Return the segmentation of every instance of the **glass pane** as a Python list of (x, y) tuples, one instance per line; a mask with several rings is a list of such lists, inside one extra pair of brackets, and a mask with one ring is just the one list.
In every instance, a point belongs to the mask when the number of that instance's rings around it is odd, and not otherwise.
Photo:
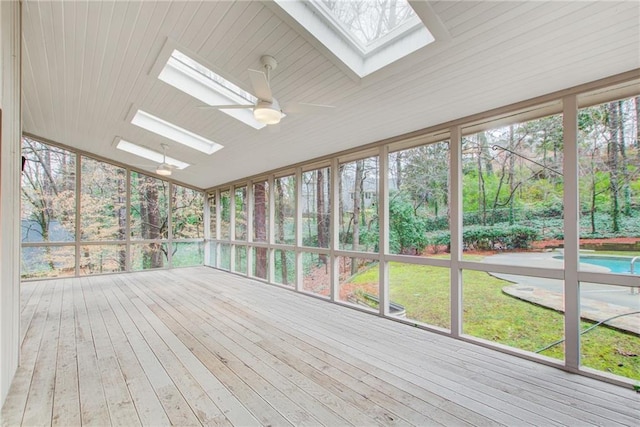
[(301, 196), (302, 210), (302, 237), (304, 246), (328, 248), (329, 244), (330, 199), (330, 168), (326, 167), (302, 173), (302, 192)]
[(231, 236), (230, 223), (231, 210), (230, 207), (230, 190), (220, 191), (220, 197), (221, 207), (220, 205), (221, 213), (221, 233), (220, 238), (229, 240)]
[(81, 247), (80, 274), (85, 275), (121, 272), (126, 270), (126, 245), (85, 245)]
[(130, 217), (131, 227), (131, 235), (133, 239), (146, 239), (151, 240), (164, 239), (168, 238), (168, 182), (159, 179), (135, 172), (131, 172), (131, 213)]
[(295, 262), (295, 252), (293, 251), (275, 250), (274, 259), (275, 270), (274, 279), (275, 283), (277, 283), (288, 286), (294, 286), (296, 281)]
[(564, 346), (562, 342), (564, 335), (564, 315), (562, 311), (564, 307), (564, 281), (516, 275), (463, 270), (463, 332), (468, 335), (557, 359), (564, 360)]
[(217, 267), (216, 263), (217, 257), (218, 244), (215, 242), (208, 242), (209, 248), (209, 258), (206, 265), (213, 267)]
[(269, 212), (269, 190), (267, 180), (253, 184), (253, 240), (257, 242), (267, 242), (268, 236)]
[(162, 268), (168, 267), (168, 261), (167, 257), (168, 251), (168, 247), (166, 243), (150, 243), (140, 244), (131, 244), (131, 267), (133, 271)]
[(235, 260), (234, 271), (239, 273), (246, 274), (247, 272), (247, 248), (244, 246), (235, 246)]
[(81, 157), (81, 213), (80, 217), (81, 225), (81, 239), (90, 241), (111, 240), (126, 240), (126, 223), (127, 219), (126, 208), (126, 199), (127, 195), (126, 186), (126, 169), (86, 157)]
[(295, 244), (295, 235), (296, 189), (295, 178), (292, 174), (291, 176), (282, 177), (274, 179), (275, 217), (275, 243), (284, 244)]
[[(563, 147), (562, 115), (554, 115), (531, 121), (503, 126), (463, 137), (463, 242), (465, 251), (463, 255), (464, 259), (475, 259), (479, 256), (490, 262), (498, 262), (503, 257), (526, 249), (541, 252), (563, 247), (563, 177), (562, 173)], [(508, 260), (507, 263), (530, 266), (529, 258)], [(544, 266), (552, 268), (563, 268), (561, 260)], [(492, 256), (496, 251), (500, 251), (499, 259), (494, 260)]]
[(252, 248), (253, 252), (253, 260), (252, 273), (253, 277), (264, 279), (268, 279), (268, 268), (269, 264), (268, 255), (268, 249), (266, 248), (256, 247)]
[(340, 178), (339, 185), (340, 202), (339, 213), (340, 248), (355, 251), (378, 252), (378, 240), (379, 236), (378, 221), (378, 191), (379, 175), (378, 156), (342, 164), (339, 167)]
[(64, 246), (60, 247), (22, 247), (21, 274), (21, 279), (35, 279), (51, 277), (73, 276), (75, 273), (75, 247), (71, 246)]
[(349, 35), (366, 52), (370, 51), (367, 47), (382, 39), (403, 25), (410, 22), (420, 22), (412, 8), (406, 0), (382, 1), (347, 1), (325, 0), (310, 0), (321, 13), (330, 17), (329, 21), (332, 25), (336, 25), (341, 31)]
[(389, 157), (389, 248), (391, 253), (407, 255), (450, 257), (449, 196), (449, 184), (450, 157), (449, 142), (445, 141), (391, 153)]
[(217, 221), (216, 212), (217, 212), (216, 199), (214, 195), (209, 195), (209, 221), (210, 239), (218, 239), (216, 232), (216, 225)]
[(247, 188), (245, 187), (235, 188), (235, 240), (247, 240)]
[(198, 191), (175, 184), (172, 187), (172, 219), (173, 239), (188, 238), (204, 238), (204, 226), (203, 222), (204, 200), (204, 196), (202, 192)]
[(376, 312), (379, 310), (379, 275), (378, 262), (369, 259), (344, 257), (340, 256), (337, 260), (339, 268), (339, 292), (338, 299), (342, 301), (351, 303)]
[(585, 250), (581, 255), (580, 270), (606, 272), (617, 274), (631, 274), (630, 258), (640, 255), (640, 148), (638, 141), (638, 116), (640, 98), (635, 97), (584, 108), (579, 110), (578, 120), (580, 219), (580, 248)]
[(171, 246), (172, 248), (172, 266), (177, 267), (194, 266), (203, 265), (204, 255), (204, 242), (173, 242)]
[(640, 347), (640, 285), (636, 288), (583, 282), (580, 285), (580, 313), (582, 318), (581, 327), (581, 352), (580, 359), (583, 366), (618, 375), (640, 382), (640, 358), (638, 354)]
[(220, 264), (219, 268), (226, 270), (230, 270), (231, 266), (231, 245), (229, 244), (221, 244), (219, 245), (220, 255)]
[(400, 317), (405, 317), (413, 321), (446, 329), (450, 329), (450, 272), (448, 268), (392, 262), (389, 266), (389, 276), (390, 314)]
[(303, 289), (304, 291), (323, 296), (328, 297), (330, 293), (330, 285), (331, 281), (330, 264), (329, 256), (326, 254), (302, 253), (303, 273)]
[(22, 187), (21, 225), (23, 242), (66, 242), (75, 240), (76, 190), (76, 158), (75, 154), (63, 149), (48, 145), (23, 136), (22, 141), (22, 155), (25, 159), (24, 170), (21, 175)]

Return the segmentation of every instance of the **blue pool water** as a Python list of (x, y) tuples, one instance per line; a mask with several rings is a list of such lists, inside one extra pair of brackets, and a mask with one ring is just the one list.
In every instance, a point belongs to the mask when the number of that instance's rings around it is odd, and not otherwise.
[[(609, 268), (612, 273), (623, 273), (630, 274), (630, 264), (633, 257), (609, 256), (585, 255), (580, 255), (580, 262), (590, 264), (601, 266)], [(634, 275), (640, 275), (640, 260), (637, 260), (634, 268)], [(558, 256), (553, 258), (561, 259), (564, 257)]]

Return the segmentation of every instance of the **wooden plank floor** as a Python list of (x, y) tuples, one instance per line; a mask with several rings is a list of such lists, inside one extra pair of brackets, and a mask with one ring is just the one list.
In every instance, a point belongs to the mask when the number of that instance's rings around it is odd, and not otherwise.
[(640, 399), (633, 391), (548, 367), (281, 289), (202, 267), (195, 268), (26, 283), (22, 288), (22, 333), (21, 364), (1, 413), (2, 426), (141, 425), (326, 426), (537, 425), (640, 425)]

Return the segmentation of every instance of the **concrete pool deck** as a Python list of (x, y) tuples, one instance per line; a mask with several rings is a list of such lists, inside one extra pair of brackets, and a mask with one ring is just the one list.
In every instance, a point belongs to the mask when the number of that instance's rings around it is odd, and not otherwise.
[[(580, 310), (582, 318), (597, 322), (602, 321), (621, 314), (640, 311), (640, 294), (636, 293), (632, 294), (629, 287), (583, 283), (581, 287)], [(503, 287), (503, 292), (516, 298), (559, 311), (564, 313), (563, 286), (564, 282), (560, 280), (499, 273), (489, 273), (494, 276), (514, 284)], [(482, 262), (486, 263), (517, 266), (554, 268), (563, 269), (563, 260), (554, 258), (562, 254), (558, 252), (520, 252), (516, 253), (502, 253), (485, 257)], [(640, 335), (640, 314), (634, 314), (607, 321), (608, 325)], [(607, 268), (584, 263), (580, 266), (584, 271), (607, 272)]]

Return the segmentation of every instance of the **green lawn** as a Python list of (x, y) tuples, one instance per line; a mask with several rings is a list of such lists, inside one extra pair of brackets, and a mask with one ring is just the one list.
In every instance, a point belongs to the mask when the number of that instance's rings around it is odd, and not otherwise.
[[(467, 270), (463, 272), (463, 333), (525, 350), (534, 352), (563, 337), (564, 319), (563, 314), (505, 295), (501, 289), (510, 283), (483, 272)], [(450, 312), (449, 269), (445, 268), (398, 263), (390, 263), (390, 300), (405, 306), (408, 319), (445, 328), (450, 328)], [(640, 381), (640, 337), (601, 326), (582, 336), (582, 365)], [(378, 278), (378, 268), (371, 268), (351, 278), (353, 284), (377, 282)], [(541, 353), (546, 356), (560, 359), (564, 359), (564, 348), (561, 344)], [(582, 321), (582, 330), (587, 329), (592, 323)]]

